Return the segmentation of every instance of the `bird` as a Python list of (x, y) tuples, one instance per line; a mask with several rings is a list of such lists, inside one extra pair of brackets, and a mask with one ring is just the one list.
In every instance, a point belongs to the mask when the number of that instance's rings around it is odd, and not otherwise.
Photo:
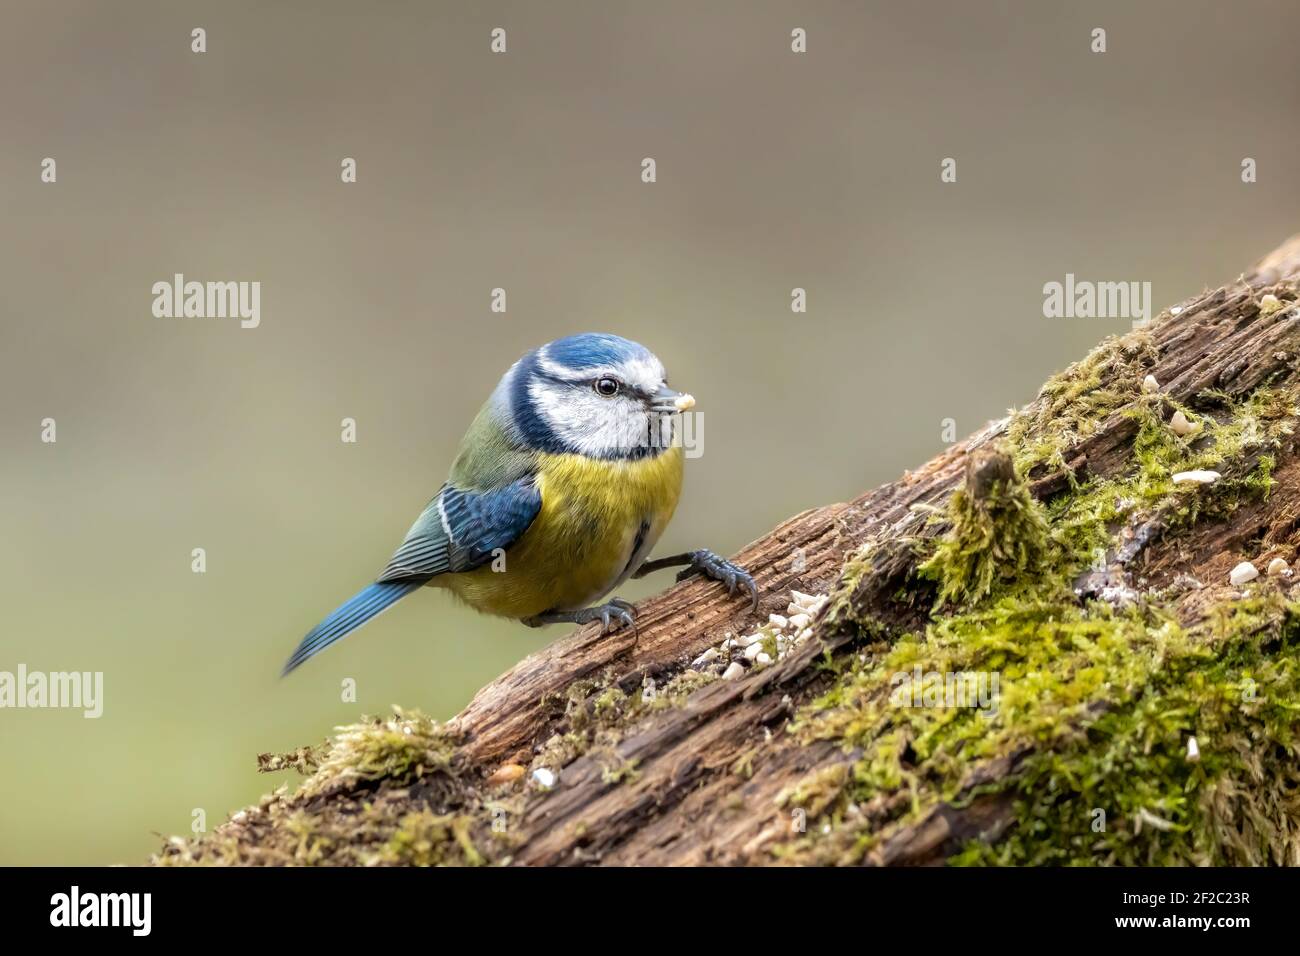
[(699, 574), (723, 583), (731, 594), (748, 592), (755, 611), (760, 597), (753, 577), (744, 568), (704, 548), (655, 559), (648, 557), (676, 510), (683, 482), (684, 450), (673, 438), (674, 416), (695, 407), (693, 396), (670, 388), (663, 363), (646, 346), (610, 333), (582, 333), (561, 338), (529, 351), (506, 371), (465, 434), (446, 480), (415, 521), (376, 579), (333, 611), (305, 635), (283, 667), (283, 676), (423, 586), (443, 588), (479, 612), (515, 619), (529, 626), (600, 621), (602, 634), (635, 625), (635, 606), (619, 597), (603, 600), (624, 582), (666, 568), (679, 567), (678, 581)]

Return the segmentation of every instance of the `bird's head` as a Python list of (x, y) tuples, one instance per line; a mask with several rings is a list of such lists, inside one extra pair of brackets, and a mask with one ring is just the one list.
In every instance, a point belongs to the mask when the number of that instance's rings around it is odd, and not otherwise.
[(642, 345), (612, 334), (586, 333), (559, 339), (535, 349), (515, 364), (502, 382), (503, 398), (520, 438), (530, 447), (545, 451), (574, 453), (602, 459), (638, 458), (656, 454), (672, 443), (671, 415), (694, 407), (693, 397), (668, 388), (666, 370), (658, 358)]

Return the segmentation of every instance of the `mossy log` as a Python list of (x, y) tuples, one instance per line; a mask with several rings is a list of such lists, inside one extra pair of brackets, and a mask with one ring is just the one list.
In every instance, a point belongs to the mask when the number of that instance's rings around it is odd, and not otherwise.
[[(199, 840), (172, 839), (154, 859), (159, 863), (414, 864), (1127, 863), (1292, 864), (1300, 862), (1300, 579), (1293, 570), (1300, 538), (1300, 459), (1292, 427), (1300, 420), (1300, 236), (1229, 285), (1192, 297), (1097, 350), (1047, 383), (1035, 400), (897, 480), (851, 501), (797, 514), (737, 555), (761, 586), (758, 613), (710, 583), (690, 579), (639, 605), (637, 633), (602, 636), (590, 625), (534, 654), (481, 690), (460, 714), (442, 726), (415, 712), (362, 721), (319, 748), (262, 758), (265, 770), (296, 768), (309, 776), (294, 792), (286, 785)], [(991, 683), (995, 695), (954, 699), (952, 695)]]

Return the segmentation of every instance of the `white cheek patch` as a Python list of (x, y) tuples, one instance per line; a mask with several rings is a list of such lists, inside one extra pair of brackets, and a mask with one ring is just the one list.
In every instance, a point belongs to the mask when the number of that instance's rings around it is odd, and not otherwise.
[(561, 442), (571, 451), (591, 457), (609, 457), (621, 455), (649, 444), (649, 416), (639, 401), (622, 397), (613, 399), (601, 397), (592, 390), (579, 387), (569, 387), (542, 381), (535, 381), (529, 384), (529, 394), (538, 413)]

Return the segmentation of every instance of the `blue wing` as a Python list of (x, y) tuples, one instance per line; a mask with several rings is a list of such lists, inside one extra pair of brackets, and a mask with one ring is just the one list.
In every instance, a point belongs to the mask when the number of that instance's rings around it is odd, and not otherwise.
[(446, 484), (417, 520), (377, 580), (381, 582), (398, 581), (421, 577), (426, 581), (437, 574), (472, 570), (490, 561), (496, 549), (506, 549), (526, 531), (540, 510), (541, 498), (531, 475), (498, 489), (481, 492), (461, 490), (450, 484)]
[(362, 590), (330, 614), (304, 637), (283, 668), (282, 676), (353, 631), (437, 575), (471, 570), (490, 561), (496, 549), (506, 549), (524, 533), (540, 511), (541, 497), (531, 475), (498, 489), (483, 492), (465, 491), (447, 484), (423, 511), (375, 583)]

